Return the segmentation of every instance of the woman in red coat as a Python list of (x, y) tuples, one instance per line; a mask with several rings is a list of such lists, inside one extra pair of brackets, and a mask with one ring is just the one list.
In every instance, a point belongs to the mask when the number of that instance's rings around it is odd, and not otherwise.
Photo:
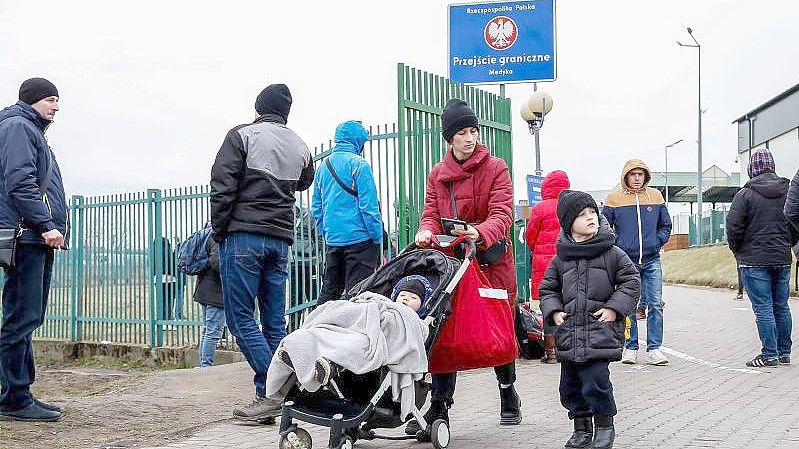
[[(539, 288), (545, 272), (550, 262), (556, 254), (556, 244), (561, 228), (556, 212), (559, 195), (564, 190), (570, 188), (570, 182), (566, 173), (562, 171), (554, 171), (547, 175), (542, 184), (542, 195), (543, 201), (533, 206), (527, 226), (526, 235), (527, 244), (533, 256), (533, 263), (531, 275), (531, 299), (540, 300)], [(557, 363), (555, 350), (554, 329), (545, 321), (544, 325), (545, 329), (544, 345), (545, 353), (542, 359), (543, 363)]]
[[(477, 243), (478, 253), (503, 240), (506, 244), (506, 250), (494, 265), (482, 267), (493, 287), (507, 290), (510, 302), (514, 302), (517, 289), (513, 250), (508, 237), (512, 222), (513, 192), (511, 178), (507, 164), (501, 159), (490, 155), (488, 148), (479, 141), (478, 119), (466, 102), (452, 98), (445, 107), (442, 116), (442, 133), (449, 147), (444, 159), (433, 167), (428, 179), (424, 209), (415, 242), (419, 246), (428, 246), (433, 234), (443, 234), (441, 218), (454, 218), (450, 187), (454, 194), (458, 219), (471, 223), (466, 231), (453, 231), (458, 235), (468, 235)], [(500, 424), (518, 424), (521, 420), (521, 402), (513, 386), (515, 379), (515, 362), (495, 368), (500, 389), (501, 407)], [(429, 424), (436, 419), (448, 419), (448, 408), (452, 405), (457, 373), (433, 374), (432, 398), (431, 407), (425, 417)]]

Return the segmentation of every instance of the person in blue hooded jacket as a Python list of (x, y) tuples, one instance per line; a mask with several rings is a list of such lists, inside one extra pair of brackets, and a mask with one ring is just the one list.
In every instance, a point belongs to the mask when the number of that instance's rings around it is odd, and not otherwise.
[(368, 163), (361, 155), (368, 136), (367, 130), (358, 121), (347, 121), (336, 127), (335, 144), (330, 155), (316, 174), (312, 205), (316, 228), (324, 238), (327, 246), (323, 283), (318, 300), (319, 304), (340, 298), (342, 293), (373, 273), (379, 265), (381, 243), (383, 236), (382, 222), (375, 183), (371, 168)]
[(58, 110), (59, 94), (54, 84), (44, 78), (32, 78), (22, 83), (17, 103), (0, 111), (0, 225), (0, 229), (20, 229), (13, 267), (5, 267), (5, 281), (2, 294), (3, 322), (0, 331), (0, 420), (35, 421), (56, 421), (61, 418), (60, 407), (40, 401), (31, 395), (30, 386), (35, 380), (35, 366), (31, 340), (32, 334), (43, 322), (46, 310), (53, 267), (54, 249), (64, 247), (68, 237), (67, 205), (59, 167), (44, 135)]

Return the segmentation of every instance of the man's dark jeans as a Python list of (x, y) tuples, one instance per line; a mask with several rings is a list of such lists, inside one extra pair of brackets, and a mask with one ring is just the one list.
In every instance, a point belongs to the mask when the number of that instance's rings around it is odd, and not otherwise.
[[(457, 372), (450, 373), (432, 374), (432, 381), (431, 396), (432, 400), (443, 401), (449, 406), (453, 405), (453, 400), (457, 377)], [(508, 364), (500, 366), (494, 368), (497, 380), (501, 384), (513, 384), (516, 379), (515, 361)]]
[[(268, 236), (246, 233), (231, 233), (220, 246), (220, 272), (222, 283), (224, 306), (228, 327), (237, 340), (238, 345), (254, 372), (254, 383), (257, 397), (265, 396), (266, 374), (273, 355), (283, 337), (286, 335), (285, 309), (288, 254), (288, 241)], [(258, 301), (261, 329), (256, 322), (254, 317), (256, 296)]]
[(326, 255), (323, 282), (318, 300), (319, 304), (332, 300), (337, 300), (341, 298), (342, 292), (347, 291), (359, 282), (374, 273), (380, 262), (380, 245), (367, 241), (352, 245), (339, 247), (328, 246)]
[(53, 249), (40, 245), (19, 243), (17, 249), (14, 268), (5, 270), (6, 277), (2, 295), (3, 303), (3, 322), (0, 331), (0, 382), (2, 389), (0, 396), (0, 410), (13, 411), (26, 407), (34, 401), (29, 387), (35, 380), (35, 366), (32, 342), (32, 334), (44, 321), (51, 280), (54, 254)]
[(597, 360), (584, 363), (561, 362), (561, 373), (559, 390), (561, 403), (568, 411), (569, 419), (597, 415), (612, 416), (616, 415), (617, 411), (608, 367), (610, 362), (606, 360)]
[(778, 357), (790, 355), (792, 343), (791, 337), (792, 327), (792, 316), (788, 305), (790, 274), (790, 266), (774, 266), (772, 267), (741, 267), (741, 279), (745, 287), (755, 314), (758, 333), (762, 344), (761, 355), (767, 359), (774, 359)]

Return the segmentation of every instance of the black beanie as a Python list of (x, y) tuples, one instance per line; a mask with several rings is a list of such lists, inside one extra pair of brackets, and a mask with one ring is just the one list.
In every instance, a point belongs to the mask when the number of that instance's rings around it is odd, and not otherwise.
[(598, 207), (593, 197), (587, 193), (581, 191), (563, 190), (560, 194), (557, 206), (557, 215), (560, 222), (561, 226), (565, 233), (570, 234), (573, 223), (581, 211), (587, 207), (593, 207), (599, 215)]
[(53, 83), (43, 78), (32, 78), (23, 82), (19, 91), (19, 100), (31, 105), (45, 98), (52, 96), (58, 97), (59, 95), (57, 88)]
[(450, 99), (445, 106), (441, 117), (442, 131), (443, 136), (446, 141), (450, 142), (455, 134), (462, 129), (469, 127), (478, 127), (478, 119), (473, 111), (465, 101), (458, 99)]
[(292, 97), (288, 87), (284, 84), (272, 84), (263, 89), (256, 99), (255, 106), (257, 113), (261, 115), (268, 114), (273, 114), (281, 116), (286, 122), (289, 114), (292, 102)]
[(426, 289), (420, 280), (412, 279), (402, 284), (397, 293), (404, 291), (416, 294), (423, 302), (425, 298)]

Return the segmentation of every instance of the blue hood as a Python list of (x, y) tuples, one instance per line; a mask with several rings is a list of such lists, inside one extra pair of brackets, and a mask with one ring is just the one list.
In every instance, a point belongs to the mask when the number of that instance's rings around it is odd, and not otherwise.
[(332, 151), (335, 152), (348, 152), (361, 155), (365, 143), (368, 139), (368, 132), (359, 121), (348, 121), (341, 124), (336, 128), (335, 137), (335, 146)]

